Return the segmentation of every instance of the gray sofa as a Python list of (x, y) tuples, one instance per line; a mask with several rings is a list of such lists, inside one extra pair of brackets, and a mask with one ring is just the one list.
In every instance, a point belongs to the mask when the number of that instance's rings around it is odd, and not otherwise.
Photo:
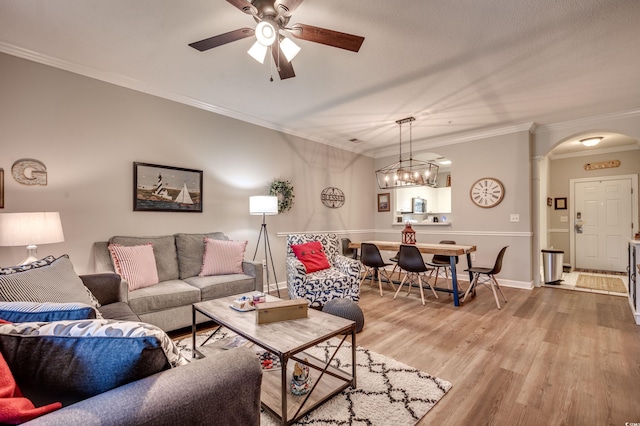
[(262, 372), (254, 352), (245, 348), (237, 348), (213, 357), (207, 357), (189, 364), (158, 373), (65, 407), (23, 424), (34, 426), (69, 426), (172, 425), (211, 425), (218, 424), (243, 426), (260, 424), (260, 391)]
[[(163, 371), (64, 407), (25, 423), (31, 426), (46, 425), (74, 426), (161, 425), (204, 425), (219, 424), (243, 426), (260, 424), (260, 399), (262, 370), (254, 352), (244, 347), (226, 351), (221, 351), (189, 364)], [(101, 304), (100, 310), (105, 318), (138, 321), (137, 317), (120, 296), (127, 294), (127, 284), (121, 281), (118, 275), (107, 273), (80, 276), (82, 280)]]
[[(95, 273), (116, 271), (107, 247), (109, 243), (131, 246), (152, 243), (160, 282), (152, 286), (130, 291), (125, 283), (121, 288), (123, 301), (127, 302), (133, 311), (145, 322), (156, 325), (166, 331), (176, 330), (192, 325), (192, 303), (253, 291), (263, 291), (262, 267), (261, 262), (243, 261), (243, 274), (222, 275), (199, 277), (204, 251), (204, 236), (215, 239), (229, 240), (222, 232), (204, 234), (181, 234), (147, 237), (128, 237), (114, 236), (108, 242), (94, 242)], [(198, 314), (197, 323), (206, 322), (207, 318)]]

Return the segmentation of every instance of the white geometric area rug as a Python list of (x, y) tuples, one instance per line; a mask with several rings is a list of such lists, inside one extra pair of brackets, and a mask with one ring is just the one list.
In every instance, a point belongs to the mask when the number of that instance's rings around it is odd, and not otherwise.
[[(451, 383), (359, 346), (356, 347), (356, 361), (357, 389), (347, 388), (294, 424), (297, 425), (319, 425), (386, 426), (391, 424), (400, 425), (415, 425), (444, 395), (452, 387)], [(339, 342), (334, 338), (307, 350), (311, 355), (327, 361)], [(350, 371), (351, 367), (351, 345), (345, 342), (332, 362), (334, 366)], [(191, 360), (191, 337), (176, 340), (184, 356)], [(261, 426), (270, 426), (279, 424), (269, 413), (262, 411), (261, 416)], [(201, 344), (212, 331), (208, 331), (197, 335), (197, 345)], [(230, 332), (219, 333), (215, 336), (220, 339), (234, 334)], [(274, 371), (265, 374), (276, 374)]]

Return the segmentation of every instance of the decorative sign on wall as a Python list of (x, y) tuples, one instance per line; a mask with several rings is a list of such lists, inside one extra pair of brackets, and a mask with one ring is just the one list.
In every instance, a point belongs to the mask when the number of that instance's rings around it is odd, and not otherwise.
[(20, 159), (15, 162), (12, 167), (12, 174), (15, 180), (20, 183), (26, 185), (38, 185), (47, 186), (47, 177), (46, 166), (40, 161), (33, 159)]
[(328, 187), (323, 189), (321, 193), (321, 200), (323, 204), (327, 207), (332, 208), (339, 208), (343, 206), (345, 201), (345, 197), (344, 193), (340, 189), (333, 187)]
[(621, 162), (618, 160), (613, 160), (609, 161), (605, 161), (590, 163), (586, 163), (584, 166), (584, 170), (588, 171), (592, 170), (596, 170), (608, 168), (616, 168), (620, 166)]

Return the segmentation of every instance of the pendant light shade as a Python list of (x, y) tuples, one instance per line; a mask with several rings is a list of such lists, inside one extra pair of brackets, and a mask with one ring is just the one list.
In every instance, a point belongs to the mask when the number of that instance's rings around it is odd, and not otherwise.
[[(400, 152), (398, 161), (391, 164), (376, 171), (376, 178), (380, 189), (391, 189), (407, 187), (426, 186), (436, 187), (437, 183), (437, 178), (439, 166), (433, 163), (412, 159), (412, 142), (411, 127), (415, 117), (410, 117), (396, 121), (399, 126), (400, 132), (399, 150)], [(409, 159), (402, 159), (402, 125), (408, 123), (410, 128), (409, 147), (410, 145)]]

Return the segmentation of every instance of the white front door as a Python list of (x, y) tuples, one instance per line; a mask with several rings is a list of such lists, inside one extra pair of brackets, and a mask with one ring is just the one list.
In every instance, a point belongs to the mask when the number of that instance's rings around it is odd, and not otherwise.
[(625, 272), (627, 264), (627, 244), (632, 235), (632, 204), (631, 179), (598, 180), (579, 182), (574, 182), (574, 191), (573, 216), (575, 243), (575, 258), (576, 268)]

